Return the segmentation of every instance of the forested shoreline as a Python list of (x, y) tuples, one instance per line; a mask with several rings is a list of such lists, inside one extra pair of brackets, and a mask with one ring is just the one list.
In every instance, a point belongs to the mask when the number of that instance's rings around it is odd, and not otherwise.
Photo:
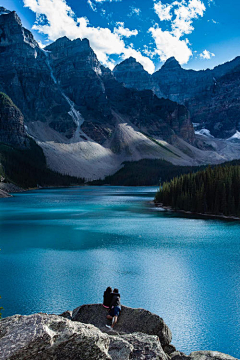
[(224, 166), (209, 167), (204, 170), (179, 176), (174, 178), (169, 182), (164, 182), (160, 187), (155, 197), (155, 203), (159, 203), (165, 206), (171, 207), (172, 209), (177, 211), (181, 210), (204, 214), (208, 214), (240, 217), (240, 193), (239, 189), (240, 181), (240, 166), (234, 165), (222, 165)]

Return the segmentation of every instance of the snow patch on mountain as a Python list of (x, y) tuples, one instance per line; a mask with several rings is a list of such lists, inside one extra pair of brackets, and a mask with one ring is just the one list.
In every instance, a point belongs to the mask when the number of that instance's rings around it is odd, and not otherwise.
[(212, 136), (209, 130), (207, 129), (202, 129), (200, 130), (195, 131), (195, 134), (200, 135), (202, 135), (208, 137), (214, 138), (213, 134)]
[(236, 131), (236, 133), (234, 135), (227, 139), (229, 141), (236, 140), (240, 140), (240, 132), (238, 131)]

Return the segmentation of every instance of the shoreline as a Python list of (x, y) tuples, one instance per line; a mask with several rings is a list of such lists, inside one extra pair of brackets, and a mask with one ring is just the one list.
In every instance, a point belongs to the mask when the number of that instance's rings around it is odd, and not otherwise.
[[(4, 187), (4, 191), (1, 187), (1, 183), (0, 184), (0, 194), (0, 199), (4, 198), (13, 197), (15, 193), (21, 193), (36, 190), (52, 189), (67, 188), (72, 188), (84, 186), (88, 186), (85, 184), (79, 185), (75, 185), (63, 186), (65, 185), (59, 186), (43, 186), (45, 187), (38, 186), (40, 187), (27, 188), (25, 189), (11, 183), (2, 183), (2, 184), (6, 185)], [(5, 195), (3, 196), (1, 196), (1, 195)]]
[(156, 207), (164, 209), (166, 211), (168, 211), (180, 214), (184, 214), (198, 217), (202, 217), (208, 219), (214, 219), (225, 220), (236, 221), (240, 221), (240, 217), (235, 216), (231, 216), (211, 214), (203, 213), (199, 213), (183, 210), (176, 210), (174, 209), (170, 206), (163, 206), (162, 203), (155, 203), (153, 200), (153, 202), (155, 206)]

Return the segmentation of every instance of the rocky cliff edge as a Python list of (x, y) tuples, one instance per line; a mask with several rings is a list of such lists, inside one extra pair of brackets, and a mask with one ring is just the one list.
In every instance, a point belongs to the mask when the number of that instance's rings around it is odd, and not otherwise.
[(143, 309), (134, 309), (123, 306), (119, 320), (113, 332), (106, 328), (106, 320), (107, 310), (99, 304), (81, 306), (72, 311), (67, 311), (60, 315), (51, 315), (40, 313), (27, 316), (16, 315), (0, 320), (0, 360), (61, 360), (65, 359), (72, 360), (110, 359), (117, 360), (137, 359), (176, 360), (237, 360), (228, 355), (212, 351), (202, 351), (194, 352), (187, 356), (171, 345), (171, 331), (160, 317)]

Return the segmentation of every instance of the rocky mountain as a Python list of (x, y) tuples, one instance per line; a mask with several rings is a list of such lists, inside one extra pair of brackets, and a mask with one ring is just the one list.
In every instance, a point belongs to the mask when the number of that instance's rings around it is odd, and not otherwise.
[[(7, 124), (15, 124), (20, 139), (14, 140), (14, 131), (10, 140), (2, 133), (2, 141), (8, 144), (19, 146), (21, 136), (29, 135), (42, 148), (49, 168), (60, 173), (91, 179), (101, 178), (114, 173), (121, 168), (124, 161), (137, 161), (141, 159), (165, 159), (173, 164), (188, 165), (208, 163), (216, 163), (234, 159), (239, 156), (240, 143), (224, 144), (195, 134), (188, 108), (180, 102), (185, 102), (178, 96), (166, 96), (160, 99), (161, 92), (166, 93), (167, 85), (161, 90), (154, 76), (150, 76), (132, 57), (116, 68), (114, 74), (100, 64), (87, 39), (77, 39), (72, 41), (65, 37), (58, 39), (43, 50), (39, 46), (30, 31), (24, 28), (17, 14), (1, 7), (0, 12), (0, 91), (8, 95), (24, 117), (16, 124), (16, 117), (12, 112)], [(174, 75), (175, 71), (186, 72), (174, 61), (169, 61), (161, 71), (169, 73), (170, 67)], [(128, 71), (129, 86), (125, 86), (115, 79), (117, 70), (123, 79)], [(141, 79), (139, 89), (134, 89), (137, 85), (136, 79)], [(199, 81), (201, 87), (203, 82)]]
[(142, 360), (146, 359), (165, 360), (238, 360), (233, 357), (216, 351), (196, 351), (188, 355), (176, 350), (171, 343), (171, 331), (160, 317), (143, 309), (134, 309), (123, 306), (119, 320), (115, 327), (114, 331), (110, 331), (105, 327), (107, 311), (100, 303), (95, 305), (84, 305), (72, 311), (67, 311), (59, 316), (40, 313), (27, 316), (17, 315), (0, 320), (0, 347), (2, 360), (28, 360), (33, 359), (40, 360), (44, 359), (55, 360), (69, 359), (94, 360), (106, 359), (113, 360), (127, 360), (131, 359)]
[[(173, 143), (176, 136), (191, 144), (194, 140), (194, 133), (188, 110), (183, 106), (173, 102), (159, 99), (150, 91), (144, 91), (128, 90), (117, 82), (109, 70), (101, 66), (87, 39), (72, 41), (65, 37), (59, 39), (42, 50), (34, 39), (30, 31), (24, 28), (17, 14), (3, 9), (0, 18), (0, 89), (10, 97), (23, 114), (26, 128), (29, 135), (37, 141), (44, 151), (49, 167), (62, 173), (93, 178), (101, 177), (115, 172), (124, 160), (138, 160), (142, 158), (161, 158), (172, 153), (150, 138), (158, 137), (163, 141)], [(174, 155), (175, 161), (179, 161), (179, 155)]]
[[(174, 57), (168, 59), (164, 65), (156, 72), (152, 75), (146, 74), (145, 70), (141, 67), (141, 73), (132, 82), (135, 72), (131, 64), (128, 59), (116, 66), (113, 72), (116, 79), (127, 87), (132, 87), (138, 89), (152, 89), (157, 96), (169, 99), (185, 105), (189, 109), (191, 117), (193, 123), (199, 124), (199, 128), (205, 128), (209, 130), (213, 136), (220, 138), (230, 138), (235, 132), (240, 130), (240, 124), (239, 109), (240, 103), (238, 93), (240, 77), (240, 56), (232, 61), (208, 70), (196, 71), (183, 69)], [(135, 63), (134, 68), (140, 68), (139, 64)]]
[(29, 140), (26, 131), (24, 127), (24, 121), (23, 116), (21, 112), (6, 94), (0, 92), (0, 142), (15, 146), (19, 148), (29, 148)]
[(50, 127), (54, 128), (57, 121), (57, 130), (71, 137), (76, 127), (76, 125), (68, 113), (69, 109), (69, 105), (52, 79), (51, 74), (46, 59), (46, 54), (40, 49), (31, 32), (23, 27), (21, 21), (16, 12), (4, 12), (0, 17), (0, 90), (8, 95), (24, 115), (25, 122), (36, 121), (47, 122)]
[(119, 64), (115, 67), (113, 72), (115, 77), (119, 82), (124, 84), (126, 87), (133, 88), (140, 90), (148, 89), (153, 90), (154, 88), (154, 92), (159, 98), (163, 97), (163, 94), (151, 75), (146, 71), (144, 69), (142, 65), (135, 60), (137, 59), (130, 57)]

